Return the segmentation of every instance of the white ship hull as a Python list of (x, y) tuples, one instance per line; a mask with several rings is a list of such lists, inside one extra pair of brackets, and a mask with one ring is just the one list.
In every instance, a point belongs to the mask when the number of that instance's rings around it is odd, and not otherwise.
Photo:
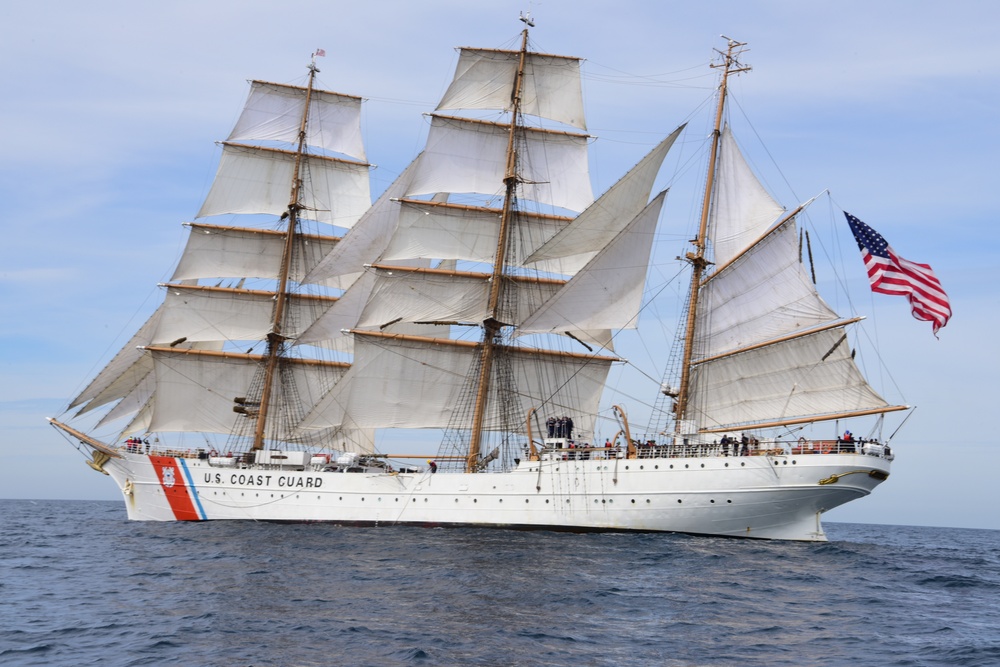
[(103, 466), (122, 489), (130, 520), (244, 520), (379, 525), (469, 526), (590, 531), (664, 531), (708, 535), (812, 541), (826, 540), (819, 518), (823, 512), (868, 494), (889, 475), (890, 461), (883, 457), (861, 454), (824, 454), (522, 462), (511, 473), (431, 473), (341, 472), (221, 467), (202, 459), (123, 453), (123, 458), (110, 460)]

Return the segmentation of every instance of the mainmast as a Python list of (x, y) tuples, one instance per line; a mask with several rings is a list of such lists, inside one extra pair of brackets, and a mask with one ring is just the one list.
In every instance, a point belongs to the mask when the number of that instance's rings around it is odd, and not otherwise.
[(301, 206), (299, 202), (301, 186), (300, 172), (306, 144), (306, 130), (315, 75), (319, 71), (314, 61), (309, 64), (309, 75), (302, 117), (300, 123), (297, 148), (294, 163), (292, 183), (288, 207), (285, 240), (279, 272), (275, 303), (270, 331), (267, 335), (267, 347), (264, 382), (258, 410), (253, 445), (253, 450), (261, 450), (264, 446), (265, 429), (275, 376), (280, 360), (285, 337), (282, 332), (285, 308), (288, 300), (287, 288), (294, 246), (297, 233), (297, 214)]
[[(488, 303), (488, 315), (485, 321), (478, 383), (474, 408), (472, 429), (466, 461), (466, 472), (473, 472), (477, 470), (482, 441), (482, 435), (487, 406), (493, 360), (504, 323), (499, 319), (501, 288), (506, 260), (507, 240), (514, 210), (514, 204), (517, 182), (517, 168), (516, 135), (520, 110), (522, 86), (528, 44), (528, 27), (522, 31), (522, 41), (517, 69), (511, 94), (512, 108), (506, 155), (506, 163), (504, 179), (505, 192)], [(531, 25), (530, 20), (525, 22)]]
[(708, 222), (711, 211), (722, 124), (727, 92), (727, 82), (729, 74), (750, 71), (751, 67), (742, 65), (738, 60), (746, 45), (728, 37), (728, 47), (725, 53), (719, 52), (723, 57), (723, 63), (709, 65), (713, 68), (723, 68), (719, 89), (718, 102), (712, 138), (712, 145), (698, 235), (693, 241), (694, 251), (686, 253), (686, 258), (691, 264), (693, 268), (690, 286), (682, 363), (681, 379), (674, 412), (675, 416), (675, 432), (679, 433), (687, 412), (695, 327), (699, 289), (704, 272), (710, 262), (705, 257), (705, 253)]

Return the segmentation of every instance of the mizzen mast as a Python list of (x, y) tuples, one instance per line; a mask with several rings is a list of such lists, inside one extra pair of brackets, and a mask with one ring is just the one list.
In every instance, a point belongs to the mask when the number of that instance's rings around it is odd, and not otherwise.
[(687, 253), (685, 257), (692, 265), (692, 273), (685, 333), (680, 385), (676, 401), (675, 414), (675, 432), (680, 433), (682, 422), (686, 417), (690, 391), (691, 362), (693, 355), (693, 351), (699, 289), (703, 275), (709, 263), (705, 256), (708, 222), (711, 211), (723, 116), (725, 109), (728, 75), (750, 71), (752, 67), (741, 64), (738, 59), (747, 44), (722, 36), (728, 40), (728, 46), (725, 53), (719, 52), (723, 57), (723, 62), (709, 65), (713, 68), (722, 68), (722, 73), (712, 139), (712, 145), (704, 195), (698, 235), (693, 241), (694, 251)]
[(282, 333), (284, 315), (288, 297), (287, 290), (292, 258), (297, 232), (297, 214), (301, 207), (299, 200), (301, 188), (301, 170), (306, 143), (306, 130), (315, 76), (318, 71), (314, 59), (309, 66), (309, 74), (302, 117), (300, 123), (297, 148), (294, 162), (292, 183), (287, 213), (287, 226), (278, 279), (271, 329), (267, 336), (267, 346), (264, 381), (254, 432), (253, 450), (261, 450), (264, 446), (265, 430), (275, 377), (286, 337)]

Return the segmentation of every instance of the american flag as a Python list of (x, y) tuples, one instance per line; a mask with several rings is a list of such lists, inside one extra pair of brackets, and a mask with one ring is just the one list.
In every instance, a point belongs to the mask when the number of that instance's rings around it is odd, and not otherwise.
[(934, 335), (948, 322), (952, 314), (949, 300), (940, 283), (929, 265), (912, 262), (899, 256), (881, 235), (857, 218), (845, 212), (845, 215), (860, 249), (868, 274), (872, 291), (886, 294), (907, 296), (911, 306), (912, 315), (919, 320), (932, 322)]
[(326, 53), (325, 54), (325, 49), (319, 48), (315, 50), (315, 56), (321, 57), (325, 57)]

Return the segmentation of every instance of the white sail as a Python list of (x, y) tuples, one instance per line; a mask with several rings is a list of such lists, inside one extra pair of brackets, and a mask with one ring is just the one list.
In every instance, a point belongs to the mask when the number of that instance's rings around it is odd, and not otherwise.
[(602, 250), (549, 300), (522, 324), (521, 332), (556, 332), (568, 330), (586, 331), (612, 329), (636, 328), (656, 225), (666, 194), (664, 190), (651, 202)]
[[(237, 420), (246, 418), (233, 412), (234, 398), (246, 396), (262, 360), (261, 356), (234, 353), (194, 354), (152, 348), (151, 352), (155, 365), (156, 390), (152, 400), (152, 413), (149, 430), (162, 432), (189, 431), (216, 433), (231, 433)], [(342, 374), (345, 366), (292, 359), (287, 361), (289, 370), (294, 376), (299, 400), (307, 411), (332, 387)], [(295, 435), (291, 427), (272, 419), (271, 426), (281, 429), (273, 437), (293, 440)]]
[[(263, 214), (280, 215), (288, 210), (290, 187), (293, 180), (296, 152), (241, 144), (223, 143), (223, 151), (215, 181), (198, 215), (202, 217), (223, 214)], [(300, 174), (303, 184), (300, 200), (302, 206), (299, 217), (346, 228), (350, 228), (371, 205), (368, 164), (314, 155), (304, 156)]]
[(836, 320), (838, 316), (820, 297), (798, 258), (798, 242), (794, 219), (789, 219), (735, 260), (707, 279), (699, 298), (695, 344), (698, 357), (708, 357)]
[(143, 361), (144, 354), (138, 347), (151, 344), (163, 309), (161, 305), (78, 396), (69, 403), (70, 409), (86, 404), (78, 414), (82, 414), (125, 396), (151, 371), (151, 364)]
[[(155, 376), (152, 370), (154, 365), (151, 356), (144, 354), (143, 358), (144, 364), (149, 370), (137, 384), (110, 410), (100, 419), (96, 426), (98, 428), (129, 416), (138, 416), (148, 404), (155, 390)], [(142, 427), (138, 430), (144, 430), (148, 425), (149, 412), (147, 409), (140, 420)], [(138, 420), (133, 419), (133, 424)]]
[[(474, 323), (482, 322), (488, 315), (486, 308), (491, 278), (491, 274), (438, 270), (408, 271), (398, 267), (378, 269), (377, 277), (369, 301), (359, 321), (359, 327), (378, 327), (388, 322), (403, 321), (409, 322), (452, 321)], [(562, 286), (562, 281), (542, 281), (526, 279), (515, 279), (506, 287), (519, 293), (510, 299), (516, 306), (516, 311), (508, 314), (510, 324), (517, 325), (529, 316), (533, 310), (550, 297)]]
[[(353, 338), (345, 333), (348, 329), (367, 326), (360, 323), (365, 307), (369, 302), (378, 278), (378, 270), (367, 270), (355, 281), (333, 305), (326, 309), (322, 313), (296, 340), (296, 344), (308, 344), (349, 353), (353, 352)], [(437, 327), (430, 325), (411, 324), (416, 321), (413, 317), (403, 318), (391, 317), (390, 319), (377, 322), (376, 328), (392, 332), (428, 336), (447, 336), (448, 332), (447, 327)], [(403, 264), (401, 268), (410, 267), (424, 268), (430, 265), (427, 260), (409, 260)]]
[(721, 133), (718, 173), (710, 220), (710, 236), (712, 243), (714, 261), (718, 266), (727, 263), (749, 245), (761, 236), (766, 229), (775, 222), (784, 210), (771, 196), (761, 184), (744, 159), (728, 126)]
[(322, 313), (302, 334), (297, 337), (296, 344), (305, 345), (313, 345), (348, 353), (353, 352), (353, 339), (345, 334), (345, 330), (356, 327), (375, 281), (374, 272), (364, 272), (341, 296), (336, 303)]
[(307, 88), (255, 80), (251, 82), (251, 90), (243, 111), (228, 139), (230, 141), (279, 141), (295, 145), (299, 139), (305, 102), (308, 92), (310, 103), (305, 140), (307, 145), (350, 156), (362, 161), (366, 160), (360, 121), (362, 101), (360, 97), (315, 89), (310, 92)]
[[(382, 262), (416, 257), (429, 257), (491, 263), (496, 251), (501, 211), (497, 209), (404, 199), (400, 204), (399, 226), (381, 257)], [(514, 221), (515, 230), (512, 234), (522, 245), (510, 263), (516, 265), (522, 263), (516, 258), (528, 256), (539, 246), (568, 225), (571, 217), (533, 214), (521, 212)]]
[(698, 420), (706, 428), (822, 416), (841, 412), (881, 408), (888, 405), (865, 381), (853, 360), (843, 327), (834, 327), (809, 335), (786, 339), (777, 343), (714, 359), (694, 366), (692, 372), (691, 402)]
[[(511, 111), (511, 96), (521, 56), (519, 51), (488, 50), (488, 49), (461, 48), (459, 60), (453, 80), (438, 106), (437, 110), (454, 109), (491, 109)], [(530, 75), (525, 78), (521, 93), (521, 113), (547, 118), (585, 130), (584, 110), (583, 106), (579, 58), (535, 53), (527, 53), (524, 68)]]
[[(360, 428), (446, 428), (461, 404), (459, 397), (465, 387), (467, 371), (479, 345), (461, 341), (442, 341), (417, 337), (368, 335), (355, 331), (355, 356), (351, 369), (340, 384), (322, 401), (303, 423), (304, 428), (337, 426), (348, 414)], [(591, 431), (606, 376), (614, 358), (527, 350), (511, 350), (521, 405), (520, 414), (527, 415), (530, 409), (539, 407), (572, 416), (581, 431)], [(495, 396), (487, 412), (485, 429), (494, 430), (503, 428)]]
[[(274, 301), (274, 292), (197, 286), (167, 285), (163, 312), (158, 325), (155, 339), (159, 341), (171, 341), (183, 338), (188, 341), (263, 341), (271, 330)], [(288, 323), (281, 332), (286, 337), (295, 338), (304, 330), (325, 310), (335, 303), (335, 299), (294, 295), (290, 298)]]
[[(129, 340), (115, 356), (75, 399), (70, 404), (70, 408), (84, 405), (77, 414), (78, 416), (119, 400), (131, 394), (140, 383), (151, 373), (153, 366), (150, 358), (141, 348), (146, 345), (173, 343), (179, 337), (163, 338), (158, 330), (165, 308), (162, 304)], [(197, 344), (186, 341), (175, 345), (185, 348), (199, 347), (207, 349), (219, 348), (218, 345)], [(107, 414), (102, 421), (108, 421)]]
[[(433, 115), (426, 147), (418, 162), (416, 173), (407, 192), (408, 196), (445, 192), (496, 195), (502, 193), (505, 172), (509, 125), (445, 116)], [(520, 194), (524, 199), (574, 211), (583, 211), (593, 200), (587, 160), (587, 135), (524, 128), (524, 145), (519, 163)]]
[[(360, 267), (373, 262), (381, 255), (397, 226), (399, 214), (399, 207), (395, 200), (403, 196), (410, 183), (418, 158), (408, 166), (343, 238), (331, 252), (311, 269), (304, 279), (308, 282), (321, 283), (340, 277), (357, 277)], [(354, 281), (351, 279), (343, 288)]]
[[(238, 277), (276, 279), (285, 242), (284, 232), (269, 230), (188, 223), (190, 231), (186, 247), (171, 279), (175, 281), (209, 278)], [(301, 283), (305, 280), (305, 275), (336, 247), (337, 238), (314, 235), (298, 235), (297, 240), (297, 260), (291, 268), (291, 280)]]
[(526, 258), (525, 263), (547, 271), (569, 275), (573, 275), (613, 239), (647, 205), (655, 179), (668, 152), (685, 126), (682, 125), (662, 141), (637, 164), (566, 227)]

